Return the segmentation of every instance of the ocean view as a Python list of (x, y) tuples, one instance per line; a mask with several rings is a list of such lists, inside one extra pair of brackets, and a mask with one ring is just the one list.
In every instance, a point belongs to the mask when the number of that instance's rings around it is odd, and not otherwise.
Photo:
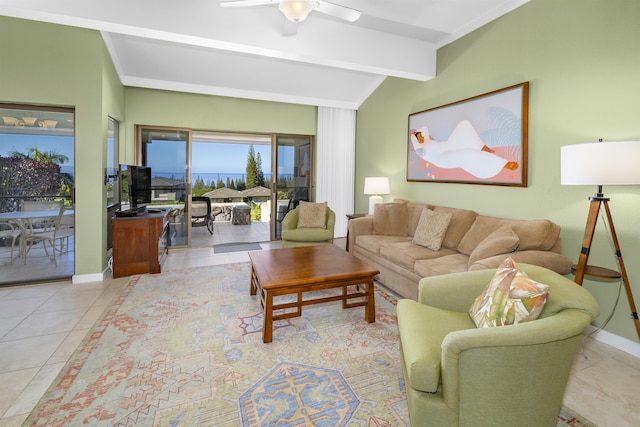
[[(220, 179), (225, 185), (228, 179), (237, 182), (246, 178), (246, 173), (207, 173), (193, 172), (192, 183), (201, 178), (206, 185), (212, 183), (215, 185)], [(184, 180), (184, 175), (179, 175), (175, 173), (165, 172), (160, 171), (156, 172), (152, 170), (152, 177), (158, 177), (173, 178), (175, 179)], [(264, 176), (266, 181), (270, 181), (272, 175), (265, 172)], [(292, 177), (294, 174), (286, 174), (282, 177)]]

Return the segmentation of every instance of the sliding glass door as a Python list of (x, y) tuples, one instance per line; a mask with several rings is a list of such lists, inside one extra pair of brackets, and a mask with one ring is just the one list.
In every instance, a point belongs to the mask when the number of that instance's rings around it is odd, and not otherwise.
[(0, 284), (19, 283), (71, 277), (74, 273), (74, 142), (74, 110), (66, 108), (0, 104), (0, 205)]
[(298, 206), (299, 202), (312, 200), (313, 154), (313, 137), (298, 135), (274, 135), (274, 169), (278, 173), (273, 175), (272, 186), (275, 190), (273, 196), (273, 209), (272, 218), (276, 218), (272, 223), (272, 240), (281, 239), (281, 222), (288, 211)]
[[(238, 242), (278, 240), (280, 236), (280, 225), (282, 219), (289, 209), (296, 207), (301, 200), (312, 200), (313, 154), (313, 137), (301, 135), (281, 135), (222, 132), (171, 128), (138, 126), (138, 155), (142, 165), (151, 167), (153, 195), (152, 204), (172, 208), (169, 246), (207, 246)], [(205, 197), (210, 200), (213, 225), (210, 233), (208, 228), (192, 228), (191, 215), (192, 210), (191, 203), (192, 197)], [(241, 213), (243, 209), (249, 209), (250, 217), (234, 218), (234, 212)]]
[(190, 245), (191, 236), (190, 199), (191, 195), (190, 152), (191, 131), (187, 129), (152, 127), (154, 128), (137, 126), (141, 165), (150, 167), (152, 172), (152, 205), (170, 208), (171, 210), (169, 235), (167, 244), (171, 247)]

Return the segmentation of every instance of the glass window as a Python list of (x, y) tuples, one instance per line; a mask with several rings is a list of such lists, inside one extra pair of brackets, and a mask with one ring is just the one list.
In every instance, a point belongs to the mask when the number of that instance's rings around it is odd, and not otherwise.
[(21, 283), (46, 279), (71, 277), (74, 272), (74, 109), (6, 104), (0, 104), (0, 236), (0, 284)]

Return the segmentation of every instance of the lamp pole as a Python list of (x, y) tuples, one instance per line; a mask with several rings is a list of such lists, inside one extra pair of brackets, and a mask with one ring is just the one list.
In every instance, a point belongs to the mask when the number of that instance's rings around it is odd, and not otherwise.
[[(639, 339), (640, 337), (640, 323), (632, 292), (614, 225), (608, 203), (610, 199), (605, 197), (599, 184), (597, 193), (591, 198), (590, 207), (584, 234), (581, 251), (575, 270), (575, 275), (574, 282), (582, 286), (584, 275), (589, 275), (602, 278), (613, 279), (622, 278), (631, 311), (631, 316), (634, 322)], [(605, 210), (613, 242), (618, 263), (620, 269), (620, 273), (603, 267), (589, 266), (588, 261), (590, 250), (601, 205), (604, 205)]]

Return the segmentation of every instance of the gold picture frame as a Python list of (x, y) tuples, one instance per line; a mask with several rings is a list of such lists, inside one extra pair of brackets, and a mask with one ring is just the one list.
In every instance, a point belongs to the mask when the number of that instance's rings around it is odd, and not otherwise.
[(528, 98), (529, 82), (519, 84), (434, 108), (410, 114), (408, 121), (407, 168), (407, 181), (482, 184), (527, 187), (528, 135)]

